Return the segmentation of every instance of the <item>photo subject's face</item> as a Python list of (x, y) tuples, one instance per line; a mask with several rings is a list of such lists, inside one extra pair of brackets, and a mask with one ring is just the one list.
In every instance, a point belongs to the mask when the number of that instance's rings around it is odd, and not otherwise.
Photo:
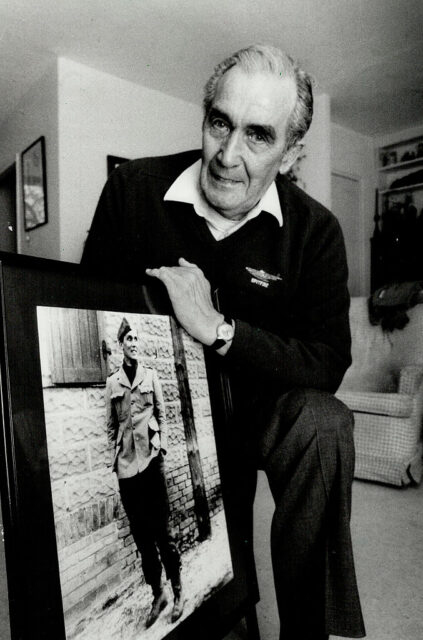
[(122, 345), (123, 349), (124, 359), (127, 360), (133, 361), (137, 359), (139, 351), (138, 346), (138, 336), (136, 331), (130, 330), (124, 337)]
[(286, 127), (297, 97), (295, 81), (289, 78), (281, 78), (269, 73), (260, 73), (248, 74), (235, 66), (219, 79), (215, 98), (203, 126), (203, 150), (200, 183), (203, 194), (210, 205), (225, 217), (234, 219), (239, 218), (253, 208), (264, 194), (276, 176), (285, 157), (286, 135)]

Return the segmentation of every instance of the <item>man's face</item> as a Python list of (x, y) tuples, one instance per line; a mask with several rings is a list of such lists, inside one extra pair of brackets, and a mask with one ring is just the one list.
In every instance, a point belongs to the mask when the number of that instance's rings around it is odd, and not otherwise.
[(122, 344), (123, 350), (124, 360), (128, 363), (132, 362), (137, 359), (138, 353), (138, 336), (136, 331), (131, 330), (124, 336)]
[(248, 74), (238, 67), (233, 67), (219, 79), (215, 98), (203, 125), (203, 147), (200, 183), (203, 194), (210, 205), (225, 217), (233, 219), (240, 218), (257, 204), (280, 170), (287, 171), (293, 162), (291, 153), (286, 154), (286, 126), (297, 97), (295, 81), (287, 77), (283, 78), (264, 72)]

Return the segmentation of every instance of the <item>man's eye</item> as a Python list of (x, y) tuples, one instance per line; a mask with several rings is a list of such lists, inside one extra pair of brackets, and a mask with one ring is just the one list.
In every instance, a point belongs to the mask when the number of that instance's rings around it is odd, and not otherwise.
[(226, 122), (219, 118), (215, 118), (211, 120), (211, 125), (214, 130), (221, 132), (225, 132), (229, 130), (228, 124)]
[(267, 140), (265, 135), (264, 134), (257, 131), (250, 131), (248, 134), (249, 139), (253, 142), (259, 144), (265, 143)]

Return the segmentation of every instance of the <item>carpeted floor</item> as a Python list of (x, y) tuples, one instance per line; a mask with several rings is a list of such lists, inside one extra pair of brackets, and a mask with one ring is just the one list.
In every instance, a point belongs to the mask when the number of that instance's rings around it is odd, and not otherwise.
[[(357, 575), (368, 640), (422, 640), (423, 636), (423, 484), (418, 487), (397, 488), (356, 480), (353, 487), (352, 535), (355, 554)], [(269, 535), (272, 512), (271, 497), (264, 474), (260, 472), (257, 491), (255, 511), (255, 550), (261, 598), (257, 608), (261, 640), (278, 640), (278, 620), (269, 552)]]

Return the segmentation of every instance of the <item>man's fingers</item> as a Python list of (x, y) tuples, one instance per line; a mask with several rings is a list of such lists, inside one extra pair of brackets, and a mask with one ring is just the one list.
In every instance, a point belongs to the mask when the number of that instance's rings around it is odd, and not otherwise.
[(216, 326), (220, 321), (220, 315), (214, 308), (210, 293), (210, 284), (200, 269), (194, 264), (189, 262), (183, 258), (179, 258), (179, 266), (163, 266), (159, 268), (149, 268), (145, 271), (147, 275), (157, 278), (165, 285), (176, 316), (179, 321), (188, 333), (205, 344), (211, 344), (215, 338)]
[(195, 287), (195, 278), (191, 270), (187, 270), (180, 267), (159, 267), (161, 268), (146, 269), (146, 274), (160, 280), (166, 287), (170, 296), (180, 294), (189, 290)]
[(161, 275), (160, 270), (159, 268), (147, 268), (145, 271), (147, 275), (161, 279)]
[(180, 259), (179, 257), (178, 264), (181, 266), (190, 267), (194, 267), (198, 268), (196, 264), (195, 263), (191, 263), (184, 258), (182, 256)]
[(171, 280), (175, 282), (178, 279), (185, 280), (188, 282), (194, 283), (200, 275), (201, 279), (205, 279), (202, 270), (194, 264), (189, 262), (180, 257), (179, 261), (180, 267), (174, 267), (147, 268), (145, 272), (147, 275), (158, 278), (165, 283)]
[(172, 268), (164, 267), (156, 268), (146, 269), (146, 274), (150, 276), (158, 279), (164, 283), (167, 287), (174, 279), (172, 276)]
[(197, 264), (193, 263), (191, 263), (184, 258), (180, 257), (182, 258), (179, 258), (178, 263), (181, 267), (186, 267), (190, 268), (195, 269), (202, 274), (203, 274), (203, 272)]
[(169, 274), (173, 273), (178, 274), (191, 273), (193, 268), (197, 269), (200, 271), (196, 264), (190, 263), (182, 258), (178, 261), (180, 265), (179, 267), (165, 267), (163, 266), (159, 268), (146, 268), (146, 274), (151, 276), (158, 277)]

